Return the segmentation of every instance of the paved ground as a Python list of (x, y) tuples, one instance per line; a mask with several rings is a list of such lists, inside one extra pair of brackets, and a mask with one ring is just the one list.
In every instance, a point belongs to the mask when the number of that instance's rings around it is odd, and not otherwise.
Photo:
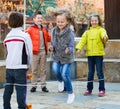
[[(98, 97), (98, 83), (96, 82), (95, 81), (94, 86), (93, 95), (89, 96), (84, 96), (83, 93), (86, 89), (86, 82), (80, 81), (74, 81), (72, 82), (74, 90), (75, 95), (76, 95), (74, 103), (69, 105), (66, 103), (67, 99), (67, 94), (65, 93), (58, 93), (57, 86), (57, 82), (55, 81), (48, 81), (47, 84), (47, 86), (50, 91), (49, 93), (43, 93), (41, 90), (40, 85), (37, 89), (37, 92), (33, 93), (30, 93), (29, 91), (31, 86), (30, 82), (28, 85), (27, 102), (28, 103), (32, 104), (32, 109), (120, 109), (120, 83), (106, 83), (106, 92), (107, 90), (106, 96), (102, 97)], [(14, 92), (11, 103), (12, 105), (12, 109), (17, 109), (16, 97), (15, 92)], [(0, 89), (0, 109), (3, 109), (3, 105), (2, 107), (3, 102), (2, 98), (4, 89)]]

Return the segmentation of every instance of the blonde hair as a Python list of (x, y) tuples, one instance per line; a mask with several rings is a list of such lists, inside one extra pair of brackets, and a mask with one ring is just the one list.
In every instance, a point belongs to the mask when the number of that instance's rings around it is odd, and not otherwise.
[(58, 15), (65, 15), (66, 18), (70, 25), (73, 25), (75, 33), (77, 30), (77, 26), (75, 21), (75, 17), (70, 14), (72, 13), (68, 12), (70, 11), (64, 8), (58, 8), (56, 9), (51, 9), (49, 15), (52, 14), (50, 15), (56, 18)]
[(75, 21), (75, 17), (71, 15), (71, 14), (68, 10), (62, 9), (60, 9), (54, 13), (55, 17), (59, 15), (65, 15), (66, 18), (70, 25), (72, 25), (74, 28), (75, 33), (77, 30), (77, 26)]

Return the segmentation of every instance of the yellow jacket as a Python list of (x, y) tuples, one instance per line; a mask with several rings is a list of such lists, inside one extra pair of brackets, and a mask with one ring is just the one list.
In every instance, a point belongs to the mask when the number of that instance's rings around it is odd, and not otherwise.
[(77, 45), (76, 44), (76, 49), (78, 49), (82, 50), (82, 49), (86, 44), (86, 56), (101, 56), (105, 55), (104, 48), (104, 46), (103, 39), (106, 34), (107, 38), (108, 38), (106, 30), (102, 27), (100, 26), (96, 26), (98, 27), (90, 27), (90, 29), (86, 30), (83, 34), (81, 39)]

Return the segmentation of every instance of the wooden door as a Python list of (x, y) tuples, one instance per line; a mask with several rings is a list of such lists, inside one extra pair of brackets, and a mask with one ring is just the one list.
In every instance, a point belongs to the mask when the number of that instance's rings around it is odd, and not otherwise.
[(105, 28), (106, 28), (110, 39), (120, 39), (120, 0), (104, 0), (105, 6)]

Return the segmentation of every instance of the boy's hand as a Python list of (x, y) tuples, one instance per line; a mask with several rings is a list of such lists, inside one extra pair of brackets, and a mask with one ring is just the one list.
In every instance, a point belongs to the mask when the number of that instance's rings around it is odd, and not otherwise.
[(50, 51), (54, 51), (54, 48), (51, 44), (49, 48)]
[(66, 54), (69, 54), (70, 52), (69, 48), (66, 48), (65, 51)]

